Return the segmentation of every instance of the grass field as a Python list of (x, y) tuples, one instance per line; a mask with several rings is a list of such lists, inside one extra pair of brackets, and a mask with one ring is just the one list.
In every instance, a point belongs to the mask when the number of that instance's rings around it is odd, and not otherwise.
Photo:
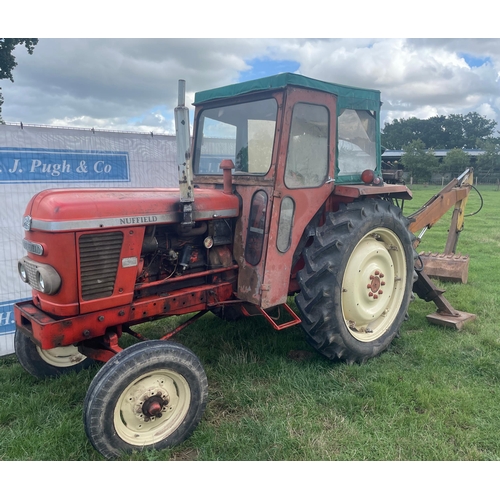
[[(160, 452), (134, 453), (128, 460), (272, 461), (294, 460), (483, 461), (500, 459), (500, 328), (498, 324), (500, 281), (498, 254), (500, 247), (500, 192), (493, 186), (479, 187), (484, 199), (484, 207), (478, 215), (466, 219), (465, 230), (459, 240), (458, 251), (470, 255), (469, 281), (466, 285), (445, 284), (447, 298), (456, 309), (477, 314), (477, 320), (458, 332), (428, 324), (425, 316), (435, 310), (434, 304), (417, 299), (410, 305), (410, 319), (404, 323), (401, 334), (385, 353), (361, 366), (329, 361), (308, 347), (300, 326), (280, 332), (274, 331), (262, 318), (256, 317), (236, 323), (226, 323), (209, 314), (180, 333), (175, 340), (192, 349), (203, 362), (209, 381), (209, 403), (203, 420), (190, 439), (177, 448)], [(86, 439), (82, 421), (82, 404), (88, 387), (97, 369), (50, 380), (39, 381), (24, 372), (14, 356), (0, 357), (0, 460), (103, 460)], [(445, 218), (425, 235), (419, 250), (443, 251), (449, 218)], [(413, 200), (404, 207), (408, 215), (439, 189), (415, 186)], [(142, 326), (141, 331), (154, 338), (182, 321), (181, 317)], [(465, 212), (475, 212), (479, 207), (479, 197), (473, 191)]]

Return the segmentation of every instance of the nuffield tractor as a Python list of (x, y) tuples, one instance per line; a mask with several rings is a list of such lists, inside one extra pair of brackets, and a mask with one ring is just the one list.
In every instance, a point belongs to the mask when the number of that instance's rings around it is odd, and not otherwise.
[[(168, 339), (209, 311), (226, 321), (261, 313), (271, 328), (281, 330), (301, 324), (309, 343), (327, 358), (362, 363), (384, 351), (400, 330), (414, 292), (426, 301), (435, 300), (439, 310), (429, 319), (458, 328), (474, 316), (454, 310), (424, 272), (423, 259), (415, 252), (420, 238), (413, 235), (430, 227), (449, 209), (454, 207), (448, 257), (433, 260), (466, 270), (463, 260), (454, 258), (457, 237), (463, 227), (463, 209), (472, 184), (472, 171), (466, 171), (410, 217), (403, 216), (401, 207), (413, 194), (403, 183), (385, 183), (381, 173), (380, 92), (344, 86), (287, 73), (196, 93), (192, 145), (184, 81), (179, 81), (179, 104), (175, 111), (180, 188), (122, 189), (49, 189), (34, 195), (26, 209), (23, 222), (27, 255), (18, 262), (20, 277), (32, 287), (32, 299), (15, 305), (15, 350), (20, 363), (33, 377), (48, 377), (82, 369), (96, 361), (105, 363), (92, 381), (84, 402), (84, 425), (89, 440), (102, 455), (112, 459), (132, 450), (171, 447), (188, 438), (200, 421), (207, 403), (208, 383), (202, 364), (192, 351)], [(133, 326), (172, 315), (189, 315), (186, 321), (159, 340), (146, 340)], [(139, 340), (128, 348), (120, 348), (120, 338), (127, 333)], [(296, 309), (286, 302), (295, 295)]]

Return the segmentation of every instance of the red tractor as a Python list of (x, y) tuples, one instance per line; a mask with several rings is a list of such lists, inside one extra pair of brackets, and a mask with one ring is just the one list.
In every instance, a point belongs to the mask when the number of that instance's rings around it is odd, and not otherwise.
[[(180, 189), (52, 189), (34, 195), (26, 210), (23, 222), (27, 255), (19, 261), (19, 276), (32, 287), (32, 300), (15, 305), (16, 326), (15, 347), (20, 364), (35, 377), (54, 376), (86, 367), (96, 360), (106, 363), (91, 382), (84, 404), (84, 425), (93, 446), (108, 459), (132, 450), (173, 446), (185, 440), (199, 423), (207, 402), (207, 379), (199, 359), (188, 348), (165, 340), (209, 311), (228, 321), (260, 312), (276, 330), (302, 324), (309, 342), (326, 357), (361, 363), (385, 350), (397, 334), (407, 314), (415, 279), (415, 238), (398, 205), (412, 196), (406, 185), (385, 183), (381, 177), (380, 138), (380, 92), (337, 85), (290, 73), (274, 76), (197, 93), (192, 148), (189, 137), (189, 115), (184, 103), (184, 83), (180, 82), (179, 105), (176, 109)], [(135, 325), (165, 317), (195, 313), (186, 322), (159, 340), (148, 340), (132, 329)], [(123, 350), (119, 342), (125, 332), (141, 341)], [(286, 303), (294, 295), (299, 315)], [(420, 295), (434, 295), (424, 285)], [(276, 320), (278, 308), (284, 321)]]

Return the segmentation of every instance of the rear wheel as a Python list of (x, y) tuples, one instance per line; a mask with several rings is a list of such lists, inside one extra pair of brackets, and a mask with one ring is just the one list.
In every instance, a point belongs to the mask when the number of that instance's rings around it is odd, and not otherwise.
[(79, 371), (92, 365), (94, 361), (80, 353), (77, 347), (72, 345), (45, 350), (34, 344), (32, 340), (17, 330), (16, 329), (14, 341), (15, 352), (19, 362), (27, 372), (36, 377), (42, 379), (48, 377), (56, 377), (67, 373)]
[(312, 244), (303, 251), (305, 266), (298, 274), (301, 292), (296, 299), (308, 340), (319, 352), (332, 359), (339, 358), (350, 362), (363, 362), (385, 350), (397, 334), (405, 318), (412, 293), (415, 253), (412, 246), (413, 235), (407, 230), (408, 222), (397, 207), (386, 201), (369, 199), (342, 207), (338, 212), (328, 214), (325, 224), (319, 228)]
[(207, 402), (208, 388), (206, 376), (199, 359), (188, 349), (178, 344), (164, 341), (146, 341), (128, 348), (113, 357), (97, 374), (88, 390), (84, 405), (84, 423), (87, 436), (97, 451), (110, 460), (133, 450), (160, 449), (177, 445), (189, 437), (201, 420)]

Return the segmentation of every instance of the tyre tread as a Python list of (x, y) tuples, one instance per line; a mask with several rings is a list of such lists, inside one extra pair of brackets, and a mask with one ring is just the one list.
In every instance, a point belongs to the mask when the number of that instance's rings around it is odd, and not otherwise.
[(84, 426), (87, 437), (96, 450), (108, 459), (115, 459), (124, 454), (140, 448), (122, 441), (117, 435), (113, 425), (105, 417), (104, 410), (109, 409), (117, 385), (133, 373), (138, 373), (141, 369), (160, 365), (165, 362), (165, 355), (169, 365), (179, 366), (186, 370), (193, 377), (193, 385), (191, 386), (193, 411), (189, 410), (185, 420), (171, 434), (161, 441), (152, 445), (145, 446), (144, 449), (161, 449), (179, 444), (190, 436), (202, 418), (208, 400), (208, 382), (202, 365), (200, 361), (191, 350), (175, 342), (158, 340), (149, 340), (135, 345), (120, 352), (107, 362), (95, 377), (89, 387), (84, 402)]
[(417, 255), (411, 244), (414, 237), (407, 229), (409, 222), (403, 215), (400, 209), (387, 201), (379, 199), (369, 199), (340, 206), (339, 211), (327, 215), (324, 225), (316, 229), (316, 234), (311, 245), (303, 250), (305, 266), (297, 274), (300, 291), (295, 300), (300, 313), (307, 340), (313, 347), (328, 358), (345, 360), (349, 365), (355, 362), (362, 363), (386, 349), (399, 330), (400, 324), (407, 315), (413, 279), (409, 277), (402, 305), (405, 311), (398, 315), (398, 323), (389, 328), (390, 332), (371, 342), (364, 343), (346, 342), (345, 338), (350, 335), (345, 325), (334, 311), (340, 309), (340, 289), (342, 282), (340, 274), (346, 258), (345, 252), (352, 246), (352, 241), (367, 227), (383, 226), (402, 234), (404, 238), (404, 248), (412, 247), (411, 254), (406, 255), (407, 265), (407, 276), (415, 275), (413, 268), (409, 268), (414, 262)]

